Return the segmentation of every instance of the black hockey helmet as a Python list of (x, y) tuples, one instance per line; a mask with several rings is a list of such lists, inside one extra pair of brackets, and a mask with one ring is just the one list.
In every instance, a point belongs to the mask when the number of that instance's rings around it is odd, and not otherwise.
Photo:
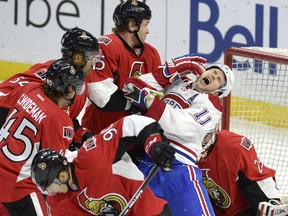
[(77, 94), (79, 95), (83, 94), (85, 88), (84, 79), (84, 73), (82, 69), (75, 64), (68, 60), (63, 59), (59, 59), (55, 61), (54, 61), (49, 67), (46, 74), (46, 83), (50, 89), (60, 92), (64, 95), (68, 86), (73, 86)]
[(59, 153), (49, 148), (41, 150), (34, 156), (32, 163), (31, 168), (31, 177), (33, 181), (38, 187), (42, 192), (54, 182), (59, 177), (59, 173), (62, 171), (68, 170), (68, 164), (69, 164), (66, 158)]
[(61, 51), (63, 55), (68, 55), (66, 56), (72, 57), (74, 51), (93, 52), (98, 52), (99, 50), (99, 45), (96, 38), (90, 33), (84, 30), (77, 27), (74, 28), (69, 30), (62, 36), (61, 43), (62, 46)]
[(113, 15), (113, 20), (115, 24), (116, 27), (122, 27), (126, 28), (130, 19), (134, 19), (136, 23), (137, 26), (141, 26), (140, 25), (143, 19), (151, 19), (151, 11), (149, 7), (149, 6), (142, 2), (140, 1), (128, 0), (124, 2), (119, 4), (115, 9)]

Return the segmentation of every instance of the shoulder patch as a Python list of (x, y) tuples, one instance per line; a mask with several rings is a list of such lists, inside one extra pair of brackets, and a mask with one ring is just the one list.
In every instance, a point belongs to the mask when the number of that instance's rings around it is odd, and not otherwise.
[(250, 150), (252, 148), (252, 144), (250, 140), (246, 137), (243, 137), (240, 144), (242, 146), (248, 150)]
[(98, 42), (99, 43), (107, 45), (112, 41), (112, 39), (107, 37), (108, 36), (100, 36), (100, 38), (99, 36), (97, 40)]
[(74, 135), (74, 129), (70, 126), (63, 126), (63, 138), (67, 139), (68, 140), (72, 140)]

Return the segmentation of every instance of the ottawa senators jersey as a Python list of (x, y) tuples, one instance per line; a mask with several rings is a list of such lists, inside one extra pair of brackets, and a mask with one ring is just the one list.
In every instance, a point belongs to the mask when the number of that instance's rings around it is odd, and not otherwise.
[[(97, 64), (96, 71), (91, 71), (87, 78), (89, 93), (89, 98), (93, 103), (87, 107), (81, 123), (87, 128), (96, 133), (98, 133), (104, 128), (127, 114), (125, 111), (112, 112), (106, 112), (96, 107), (95, 103), (98, 107), (102, 108), (109, 102), (111, 95), (123, 86), (127, 78), (140, 76), (142, 74), (157, 70), (161, 64), (161, 60), (158, 51), (153, 47), (147, 43), (144, 43), (144, 47), (142, 48), (133, 49), (126, 44), (122, 39), (115, 34), (109, 34), (109, 35), (97, 38), (103, 54), (101, 60)], [(116, 104), (120, 102), (117, 101), (112, 101)]]
[[(144, 178), (143, 174), (140, 172), (127, 153), (124, 153), (128, 146), (134, 143), (143, 144), (151, 134), (158, 134), (161, 130), (160, 126), (155, 127), (157, 123), (151, 118), (136, 115), (132, 115), (123, 118), (101, 131), (101, 133), (93, 137), (94, 142), (85, 142), (79, 150), (78, 156), (73, 161), (75, 168), (74, 186), (75, 192), (69, 192), (66, 194), (58, 194), (47, 199), (48, 204), (50, 207), (52, 215), (62, 216), (71, 215), (119, 215), (130, 200), (141, 184)], [(129, 215), (134, 216), (148, 216), (159, 215), (162, 211), (164, 206), (167, 202), (162, 199), (156, 197), (148, 187), (143, 192), (130, 211)], [(128, 140), (132, 141), (130, 144)]]
[(254, 147), (248, 138), (226, 130), (220, 131), (216, 142), (213, 147), (212, 151), (205, 157), (200, 160), (198, 164), (203, 173), (203, 182), (208, 191), (210, 197), (213, 204), (216, 215), (222, 215), (233, 216), (247, 209), (251, 206), (257, 209), (259, 200), (270, 200), (267, 198), (279, 198), (278, 191), (276, 188), (273, 178), (275, 177), (275, 171), (265, 166), (258, 157)]
[(60, 152), (66, 149), (72, 141), (74, 135), (73, 124), (71, 118), (51, 100), (43, 93), (39, 83), (33, 83), (18, 88), (11, 92), (3, 103), (10, 102), (15, 105), (10, 108), (6, 121), (0, 131), (0, 195), (0, 202), (10, 202), (15, 201), (37, 190), (35, 185), (30, 178), (30, 168), (32, 160), (35, 155), (40, 149), (50, 147)]
[[(47, 70), (51, 63), (55, 61), (56, 60), (50, 60), (43, 63), (39, 63), (34, 65), (29, 69), (25, 72), (16, 74), (6, 80), (0, 84), (0, 107), (10, 108), (7, 103), (5, 104), (1, 103), (1, 98), (8, 96), (10, 92), (19, 87), (32, 83), (42, 83), (44, 82), (46, 78), (46, 74)], [(81, 95), (76, 95), (73, 105), (67, 108), (69, 112), (69, 114), (72, 119), (78, 116), (85, 104), (88, 93), (88, 89), (86, 88), (84, 93)]]

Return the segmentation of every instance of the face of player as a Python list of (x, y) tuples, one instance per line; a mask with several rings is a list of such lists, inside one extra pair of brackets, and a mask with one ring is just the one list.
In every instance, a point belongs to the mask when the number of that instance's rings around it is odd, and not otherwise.
[(63, 106), (70, 106), (74, 101), (75, 97), (77, 93), (76, 92), (72, 86), (69, 86), (67, 90), (67, 94), (66, 92), (65, 95), (61, 96), (65, 99), (63, 99), (61, 104), (58, 104), (62, 107)]
[(225, 77), (223, 73), (220, 69), (216, 68), (211, 68), (198, 77), (196, 83), (196, 90), (197, 90), (204, 93), (210, 93), (221, 88), (225, 83)]
[(74, 55), (73, 60), (73, 61), (77, 66), (82, 67), (85, 77), (87, 77), (90, 72), (93, 68), (93, 67), (98, 60), (99, 62), (99, 60), (101, 56), (101, 51), (97, 52), (90, 52), (86, 51), (81, 54), (78, 54)]
[(57, 194), (58, 193), (67, 193), (68, 191), (68, 187), (66, 183), (68, 182), (69, 178), (68, 172), (66, 171), (64, 171), (59, 174), (59, 178), (55, 178), (55, 179), (52, 184), (50, 184), (47, 188), (43, 189), (41, 189), (42, 193), (47, 194), (45, 195), (53, 196)]
[(140, 39), (143, 44), (146, 40), (147, 34), (149, 34), (149, 28), (148, 26), (150, 22), (151, 21), (147, 19), (143, 19), (138, 32), (139, 39)]

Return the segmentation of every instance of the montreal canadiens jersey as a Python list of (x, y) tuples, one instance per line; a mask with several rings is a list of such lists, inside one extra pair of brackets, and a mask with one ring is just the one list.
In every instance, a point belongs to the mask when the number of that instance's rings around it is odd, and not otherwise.
[[(56, 60), (50, 60), (43, 63), (39, 63), (34, 65), (29, 69), (25, 72), (16, 74), (6, 80), (0, 84), (0, 107), (10, 108), (8, 104), (6, 102), (5, 104), (1, 103), (1, 98), (8, 96), (10, 92), (19, 87), (32, 83), (42, 83), (44, 82), (46, 78), (46, 74), (47, 70), (51, 63), (55, 61)], [(87, 87), (82, 95), (76, 95), (73, 105), (69, 107), (67, 107), (67, 111), (68, 111), (70, 116), (72, 119), (78, 116), (85, 104), (88, 92)]]
[(50, 147), (58, 151), (62, 151), (66, 149), (72, 141), (74, 133), (72, 121), (70, 117), (44, 94), (39, 83), (32, 83), (32, 84), (19, 87), (10, 93), (3, 102), (11, 102), (15, 105), (10, 108), (6, 121), (0, 131), (0, 146), (1, 150), (0, 159), (0, 202), (8, 202), (15, 201), (37, 190), (35, 185), (30, 178), (30, 168), (32, 160), (36, 153), (41, 149)]
[[(76, 182), (75, 187), (76, 191), (64, 195), (58, 194), (52, 197), (48, 197), (48, 204), (51, 209), (52, 215), (64, 216), (65, 215), (104, 215), (105, 212), (108, 215), (119, 215), (141, 184), (144, 178), (144, 176), (132, 161), (128, 154), (123, 152), (121, 149), (127, 149), (127, 144), (124, 139), (129, 139), (140, 136), (143, 138), (143, 129), (155, 121), (153, 119), (136, 115), (132, 115), (123, 118), (101, 131), (102, 132), (94, 137), (96, 141), (92, 143), (84, 143), (80, 149), (77, 157), (72, 161), (75, 166)], [(163, 209), (163, 207), (167, 202), (162, 199), (156, 197), (149, 188), (146, 188), (139, 199), (134, 205), (129, 214), (133, 216), (159, 215)], [(122, 156), (120, 160), (116, 160), (117, 156), (122, 151)], [(158, 129), (153, 132), (152, 127), (148, 131), (155, 133), (159, 133)]]
[[(258, 157), (254, 147), (248, 138), (226, 130), (220, 131), (216, 142), (210, 154), (203, 158), (198, 162), (198, 166), (201, 168), (203, 175), (203, 182), (208, 191), (210, 197), (213, 204), (216, 215), (226, 215), (233, 216), (249, 208), (254, 201), (257, 210), (258, 203), (257, 199), (261, 198), (262, 194), (266, 194), (265, 199), (270, 198), (280, 198), (274, 180), (275, 174), (274, 170), (265, 166)], [(251, 200), (255, 200), (248, 204), (247, 200), (244, 196), (243, 189), (241, 190), (239, 184), (254, 185), (250, 183), (255, 182), (254, 186), (246, 189), (246, 193)]]
[[(161, 100), (155, 100), (145, 115), (156, 119), (164, 130), (165, 136), (170, 140), (171, 144), (176, 150), (176, 159), (183, 163), (191, 165), (195, 165), (195, 163), (200, 157), (202, 150), (201, 143), (206, 134), (215, 128), (221, 117), (221, 112), (214, 106), (219, 106), (215, 102), (211, 103), (212, 95), (200, 93), (192, 89), (186, 82), (182, 82), (182, 80), (178, 80), (167, 88), (164, 98)], [(219, 98), (213, 98), (214, 101), (220, 103)]]
[[(96, 70), (91, 72), (87, 78), (89, 93), (89, 98), (93, 103), (87, 107), (81, 123), (87, 128), (96, 133), (98, 133), (105, 127), (106, 127), (120, 118), (128, 114), (124, 111), (110, 112), (106, 112), (97, 108), (94, 104), (101, 108), (103, 108), (109, 101), (112, 94), (119, 89), (121, 90), (127, 78), (140, 76), (142, 74), (157, 70), (161, 64), (161, 60), (158, 51), (148, 43), (144, 43), (143, 49), (137, 48), (138, 49), (133, 49), (126, 44), (120, 37), (115, 34), (111, 34), (97, 38), (102, 52), (102, 58), (97, 64)], [(116, 105), (117, 101), (115, 101)]]

